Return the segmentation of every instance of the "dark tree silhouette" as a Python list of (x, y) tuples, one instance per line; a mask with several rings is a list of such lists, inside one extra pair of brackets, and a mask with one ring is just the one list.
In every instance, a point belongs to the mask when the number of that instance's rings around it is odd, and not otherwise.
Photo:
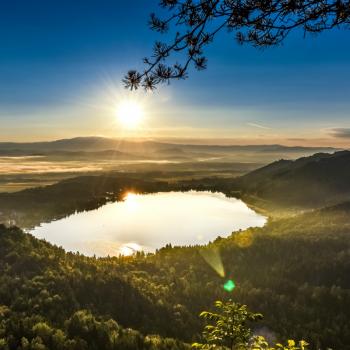
[[(166, 33), (172, 28), (176, 30), (173, 40), (168, 43), (160, 42), (155, 43), (152, 56), (144, 59), (145, 68), (142, 73), (131, 69), (123, 79), (124, 86), (132, 90), (141, 86), (147, 90), (152, 90), (160, 83), (168, 82), (172, 79), (183, 79), (187, 77), (188, 68), (193, 64), (197, 70), (204, 70), (208, 64), (204, 52), (205, 46), (212, 42), (218, 32), (225, 29), (233, 33), (240, 44), (248, 43), (256, 47), (266, 47), (280, 44), (293, 29), (301, 29), (305, 33), (317, 33), (337, 27), (344, 28), (349, 28), (350, 20), (350, 0), (181, 0), (160, 0), (160, 6), (168, 10), (169, 14), (166, 18), (161, 18), (151, 13), (149, 24), (152, 30), (162, 33)], [(181, 62), (170, 62), (170, 56), (183, 51), (185, 55)]]

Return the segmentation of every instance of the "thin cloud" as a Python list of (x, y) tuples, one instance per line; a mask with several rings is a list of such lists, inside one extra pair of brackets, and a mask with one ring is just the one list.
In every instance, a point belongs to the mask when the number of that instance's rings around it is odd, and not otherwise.
[(330, 135), (337, 138), (350, 138), (350, 128), (333, 128), (329, 130), (329, 135)]
[(286, 140), (291, 141), (302, 142), (309, 141), (309, 139), (305, 138), (289, 138)]
[(271, 130), (271, 128), (260, 124), (254, 123), (247, 123), (247, 125), (257, 128), (261, 129), (270, 130)]

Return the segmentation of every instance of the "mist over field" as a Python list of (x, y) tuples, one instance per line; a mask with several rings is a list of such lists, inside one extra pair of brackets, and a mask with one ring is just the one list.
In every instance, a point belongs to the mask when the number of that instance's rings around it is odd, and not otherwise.
[[(229, 146), (207, 145), (173, 144), (150, 141), (132, 141), (94, 137), (61, 140), (50, 142), (22, 143), (0, 143), (0, 190), (5, 191), (13, 191), (43, 184), (51, 184), (58, 180), (86, 173), (95, 174), (108, 171), (149, 171), (174, 172), (175, 177), (191, 175), (197, 177), (212, 175), (227, 177), (241, 175), (269, 163), (282, 158), (293, 159), (319, 152), (330, 152), (338, 150), (330, 147), (289, 147), (277, 145), (261, 145), (245, 146), (235, 145)], [(187, 172), (187, 174), (180, 174), (180, 172)]]

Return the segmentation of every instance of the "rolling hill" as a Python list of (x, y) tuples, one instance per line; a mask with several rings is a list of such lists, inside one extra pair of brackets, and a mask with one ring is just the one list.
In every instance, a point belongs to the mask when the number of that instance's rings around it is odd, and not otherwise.
[(248, 194), (269, 200), (279, 204), (294, 206), (307, 206), (311, 207), (318, 206), (326, 206), (350, 199), (350, 151), (340, 151), (331, 154), (323, 153), (318, 153), (311, 156), (298, 159), (294, 161), (290, 160), (280, 160), (251, 172), (239, 178), (233, 180), (233, 185), (236, 189)]

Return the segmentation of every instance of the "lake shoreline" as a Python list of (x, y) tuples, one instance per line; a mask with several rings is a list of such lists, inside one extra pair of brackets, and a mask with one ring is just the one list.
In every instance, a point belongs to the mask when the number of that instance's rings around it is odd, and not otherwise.
[(77, 212), (64, 218), (41, 224), (32, 230), (26, 230), (38, 238), (45, 239), (51, 243), (61, 246), (68, 251), (78, 252), (90, 256), (106, 256), (131, 255), (139, 251), (153, 252), (169, 244), (180, 246), (206, 244), (219, 236), (224, 237), (230, 236), (232, 232), (250, 227), (260, 227), (266, 224), (267, 218), (255, 212), (239, 199), (226, 197), (224, 193), (205, 191), (196, 191), (192, 190), (183, 192), (178, 191), (160, 192), (144, 194), (130, 192), (123, 201), (112, 201), (90, 211)]

